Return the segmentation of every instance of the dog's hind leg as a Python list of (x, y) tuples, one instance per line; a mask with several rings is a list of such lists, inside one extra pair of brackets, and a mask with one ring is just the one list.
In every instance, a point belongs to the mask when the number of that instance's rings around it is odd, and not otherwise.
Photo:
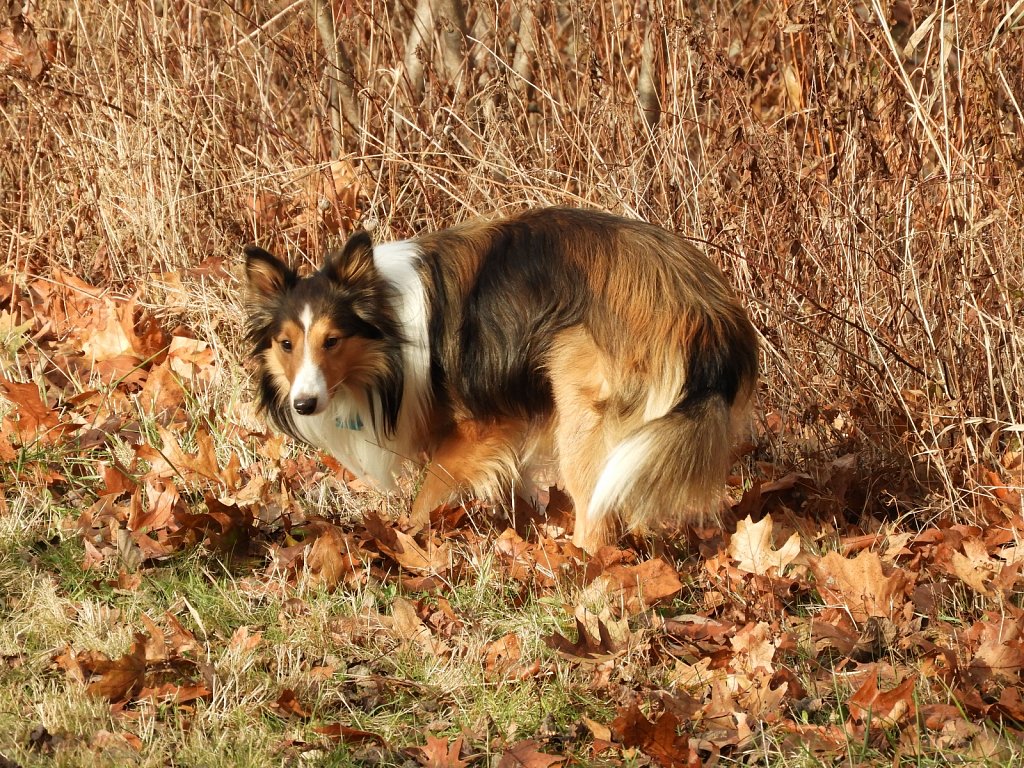
[(467, 492), (491, 498), (499, 498), (509, 493), (513, 480), (518, 474), (519, 453), (527, 433), (527, 423), (516, 420), (505, 420), (490, 422), (468, 420), (456, 424), (441, 441), (433, 455), (422, 484), (412, 506), (412, 523), (420, 528), (429, 522), (430, 513), (439, 506)]
[(591, 553), (595, 551), (612, 538), (613, 528), (610, 521), (602, 521), (598, 524), (590, 524), (586, 516), (594, 488), (606, 455), (606, 440), (599, 413), (588, 408), (559, 414), (556, 430), (556, 438), (559, 460), (559, 469), (564, 489), (573, 500), (575, 515), (573, 543)]
[(590, 552), (594, 552), (614, 534), (612, 521), (589, 522), (586, 515), (596, 483), (607, 456), (615, 442), (616, 417), (608, 413), (611, 384), (606, 377), (604, 357), (588, 332), (578, 327), (563, 333), (554, 346), (548, 365), (556, 409), (555, 440), (562, 485), (573, 501), (575, 512), (573, 543)]

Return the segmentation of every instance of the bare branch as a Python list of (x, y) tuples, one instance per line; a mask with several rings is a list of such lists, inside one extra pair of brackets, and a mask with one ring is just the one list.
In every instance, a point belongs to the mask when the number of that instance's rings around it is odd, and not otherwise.
[(534, 32), (535, 18), (532, 3), (528, 0), (522, 4), (519, 15), (518, 40), (512, 65), (512, 69), (518, 76), (515, 86), (520, 92), (524, 92), (531, 80), (533, 61), (536, 48), (536, 40)]
[(442, 51), (442, 58), (447, 78), (450, 83), (455, 83), (462, 69), (465, 57), (463, 48), (466, 36), (466, 22), (465, 3), (461, 0), (436, 0), (435, 17), (444, 24), (440, 36)]
[(413, 17), (410, 31), (406, 41), (405, 62), (405, 72), (411, 95), (415, 101), (422, 98), (424, 85), (424, 62), (429, 53), (429, 43), (433, 17), (431, 4), (431, 0), (418, 0)]
[(437, 36), (441, 55), (441, 63), (448, 82), (455, 84), (464, 64), (463, 44), (466, 36), (465, 5), (461, 0), (418, 0), (414, 13), (410, 32), (406, 42), (405, 70), (412, 96), (416, 99), (422, 98), (424, 86), (424, 64), (433, 53), (436, 27), (441, 26)]
[(641, 55), (641, 67), (639, 72), (637, 93), (640, 109), (649, 130), (653, 132), (657, 129), (660, 120), (661, 106), (657, 84), (660, 79), (657, 75), (659, 70), (656, 52), (655, 36), (661, 37), (656, 25), (651, 24), (645, 34)]
[(354, 66), (343, 43), (337, 36), (334, 20), (333, 10), (326, 0), (311, 0), (316, 26), (329, 63), (328, 77), (329, 87), (329, 108), (332, 131), (332, 153), (335, 159), (342, 155), (342, 137), (347, 136), (352, 139), (362, 126), (361, 114), (355, 92)]

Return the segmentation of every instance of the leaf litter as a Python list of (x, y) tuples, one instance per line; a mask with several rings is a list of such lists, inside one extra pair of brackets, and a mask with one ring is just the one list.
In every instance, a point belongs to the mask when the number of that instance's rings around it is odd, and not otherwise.
[[(433, 526), (417, 533), (402, 528), (402, 518), (368, 509), (359, 516), (333, 520), (302, 513), (301, 494), (319, 482), (350, 483), (330, 458), (299, 467), (279, 441), (233, 424), (234, 435), (266, 443), (247, 465), (183, 407), (185, 389), (213, 374), (216, 358), (184, 328), (168, 332), (130, 295), (117, 297), (66, 275), (43, 285), (27, 285), (30, 311), (19, 318), (25, 327), (42, 329), (20, 359), (33, 379), (0, 379), (0, 391), (7, 402), (0, 442), (8, 476), (40, 481), (58, 495), (76, 488), (59, 456), (94, 461), (96, 481), (66, 522), (65, 535), (81, 537), (83, 571), (114, 573), (117, 589), (138, 590), (145, 571), (200, 547), (213, 555), (261, 565), (239, 583), (242, 590), (273, 588), (301, 606), (304, 589), (335, 591), (386, 583), (399, 587), (387, 606), (335, 624), (348, 643), (367, 642), (427, 658), (479, 660), (485, 679), (496, 685), (544, 679), (562, 664), (586, 673), (580, 689), (615, 704), (613, 715), (580, 715), (586, 742), (571, 749), (616, 765), (636, 753), (661, 766), (696, 766), (752, 748), (758, 728), (772, 728), (782, 743), (829, 751), (851, 741), (913, 753), (958, 744), (986, 753), (998, 751), (978, 722), (996, 722), (1009, 733), (1024, 727), (1024, 611), (1005, 600), (1021, 590), (1021, 519), (1002, 515), (981, 526), (942, 520), (923, 530), (812, 528), (791, 509), (833, 490), (792, 474), (756, 483), (733, 504), (733, 522), (724, 528), (693, 531), (703, 558), (678, 560), (609, 546), (588, 559), (566, 540), (508, 529), (480, 535), (480, 508), (439, 509)], [(125, 719), (157, 704), (187, 712), (213, 695), (219, 674), (201, 658), (208, 645), (169, 611), (157, 622), (143, 614), (129, 651), (118, 657), (67, 646), (53, 656), (53, 665), (92, 696), (106, 701)], [(536, 738), (494, 741), (474, 732), (451, 739), (428, 735), (425, 746), (388, 742), (380, 735), (343, 722), (322, 723), (301, 692), (285, 686), (265, 703), (268, 713), (312, 724), (312, 736), (377, 750), (403, 749), (420, 765), (477, 765), (482, 750), (498, 750), (502, 766), (563, 765), (565, 743)], [(543, 636), (540, 649), (523, 633), (505, 633), (473, 651), (467, 621), (451, 601), (482, 553), (489, 553), (501, 577), (536, 600), (574, 594), (558, 629)], [(966, 610), (954, 620), (940, 613), (941, 598), (952, 590), (967, 602), (1000, 599), (1000, 610)], [(224, 648), (257, 654), (263, 633), (240, 627)], [(387, 674), (371, 687), (405, 685)]]

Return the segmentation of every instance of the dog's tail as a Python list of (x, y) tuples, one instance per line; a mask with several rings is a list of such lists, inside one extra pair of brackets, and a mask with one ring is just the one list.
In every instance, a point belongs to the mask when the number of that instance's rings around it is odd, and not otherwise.
[(753, 329), (744, 318), (721, 336), (721, 327), (692, 348), (687, 379), (681, 398), (662, 416), (649, 420), (625, 436), (611, 450), (598, 477), (582, 526), (574, 541), (592, 551), (606, 539), (614, 516), (629, 530), (642, 530), (665, 524), (700, 524), (706, 516), (718, 512), (729, 467), (735, 429), (747, 414), (756, 376), (757, 344)]
[(613, 448), (598, 479), (586, 516), (586, 531), (603, 532), (611, 515), (617, 513), (627, 529), (643, 529), (656, 522), (700, 523), (705, 515), (717, 509), (729, 464), (732, 445), (731, 409), (722, 396), (715, 394), (689, 402), (683, 401), (665, 415), (644, 424)]

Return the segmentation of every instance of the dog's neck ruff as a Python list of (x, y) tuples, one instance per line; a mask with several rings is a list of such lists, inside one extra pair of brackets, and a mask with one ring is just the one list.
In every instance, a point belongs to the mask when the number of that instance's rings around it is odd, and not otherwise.
[(294, 416), (295, 427), (305, 441), (330, 453), (353, 473), (384, 491), (394, 491), (405, 460), (415, 459), (425, 426), (430, 394), (430, 350), (428, 334), (428, 313), (426, 293), (418, 272), (421, 252), (415, 242), (406, 240), (379, 244), (374, 247), (374, 262), (378, 271), (394, 288), (394, 301), (404, 339), (401, 353), (404, 378), (402, 400), (394, 436), (388, 438), (374, 430), (371, 411), (379, 416), (383, 411), (376, 392), (355, 392), (342, 385), (332, 395), (330, 403), (322, 413), (312, 416)]

